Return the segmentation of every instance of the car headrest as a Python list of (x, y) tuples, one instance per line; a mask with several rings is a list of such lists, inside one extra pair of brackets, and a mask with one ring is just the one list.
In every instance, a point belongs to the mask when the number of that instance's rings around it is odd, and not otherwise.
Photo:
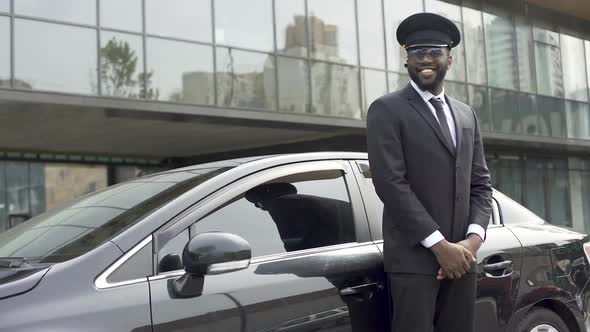
[(269, 183), (260, 185), (249, 190), (245, 193), (245, 197), (249, 202), (254, 203), (278, 197), (283, 195), (290, 194), (296, 194), (297, 190), (295, 186), (289, 183)]

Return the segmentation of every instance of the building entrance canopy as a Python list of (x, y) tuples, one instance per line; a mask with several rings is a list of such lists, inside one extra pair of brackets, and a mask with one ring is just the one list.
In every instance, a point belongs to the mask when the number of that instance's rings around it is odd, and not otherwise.
[[(3, 129), (0, 133), (0, 149), (8, 151), (24, 151), (102, 155), (111, 156), (137, 156), (153, 158), (186, 157), (311, 140), (349, 133), (362, 133), (364, 124), (361, 120), (338, 119), (309, 115), (213, 108), (188, 105), (155, 103), (127, 100), (117, 100), (93, 97), (84, 97), (14, 91), (0, 92), (0, 99), (11, 101), (1, 102), (0, 122)], [(11, 95), (2, 98), (3, 94)]]

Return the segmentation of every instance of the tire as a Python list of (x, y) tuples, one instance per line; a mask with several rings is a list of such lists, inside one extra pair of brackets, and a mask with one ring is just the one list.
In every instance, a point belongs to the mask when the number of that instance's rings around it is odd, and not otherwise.
[(524, 316), (518, 324), (516, 330), (513, 332), (570, 332), (570, 330), (562, 319), (553, 311), (543, 308), (534, 308)]

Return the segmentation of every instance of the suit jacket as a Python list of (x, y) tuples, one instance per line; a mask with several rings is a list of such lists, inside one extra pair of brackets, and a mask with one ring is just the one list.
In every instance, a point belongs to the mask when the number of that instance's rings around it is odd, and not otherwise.
[[(492, 191), (490, 176), (486, 163), (476, 114), (470, 107), (448, 96), (446, 101), (454, 117), (456, 132), (456, 152), (445, 138), (435, 117), (419, 94), (408, 84), (405, 88), (377, 99), (370, 106), (367, 119), (367, 147), (373, 182), (377, 193), (384, 204), (382, 227), (384, 240), (384, 267), (387, 272), (427, 274), (436, 274), (439, 268), (436, 256), (419, 242), (438, 229), (449, 242), (457, 242), (465, 239), (468, 225), (474, 223), (486, 229), (491, 215)], [(474, 265), (470, 272), (476, 271)]]

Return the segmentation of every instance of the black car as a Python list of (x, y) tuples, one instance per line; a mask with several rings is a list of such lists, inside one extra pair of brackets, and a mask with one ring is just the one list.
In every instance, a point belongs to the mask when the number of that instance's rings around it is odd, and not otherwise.
[[(87, 196), (63, 208), (50, 211), (10, 230), (0, 236), (0, 331), (388, 331), (391, 310), (382, 262), (381, 204), (373, 189), (366, 153), (310, 153), (237, 159), (193, 166), (148, 176), (117, 185)], [(494, 211), (485, 242), (478, 255), (477, 331), (546, 331), (573, 332), (584, 331), (588, 315), (589, 290), (588, 239), (586, 235), (548, 224), (501, 193), (494, 192)]]

